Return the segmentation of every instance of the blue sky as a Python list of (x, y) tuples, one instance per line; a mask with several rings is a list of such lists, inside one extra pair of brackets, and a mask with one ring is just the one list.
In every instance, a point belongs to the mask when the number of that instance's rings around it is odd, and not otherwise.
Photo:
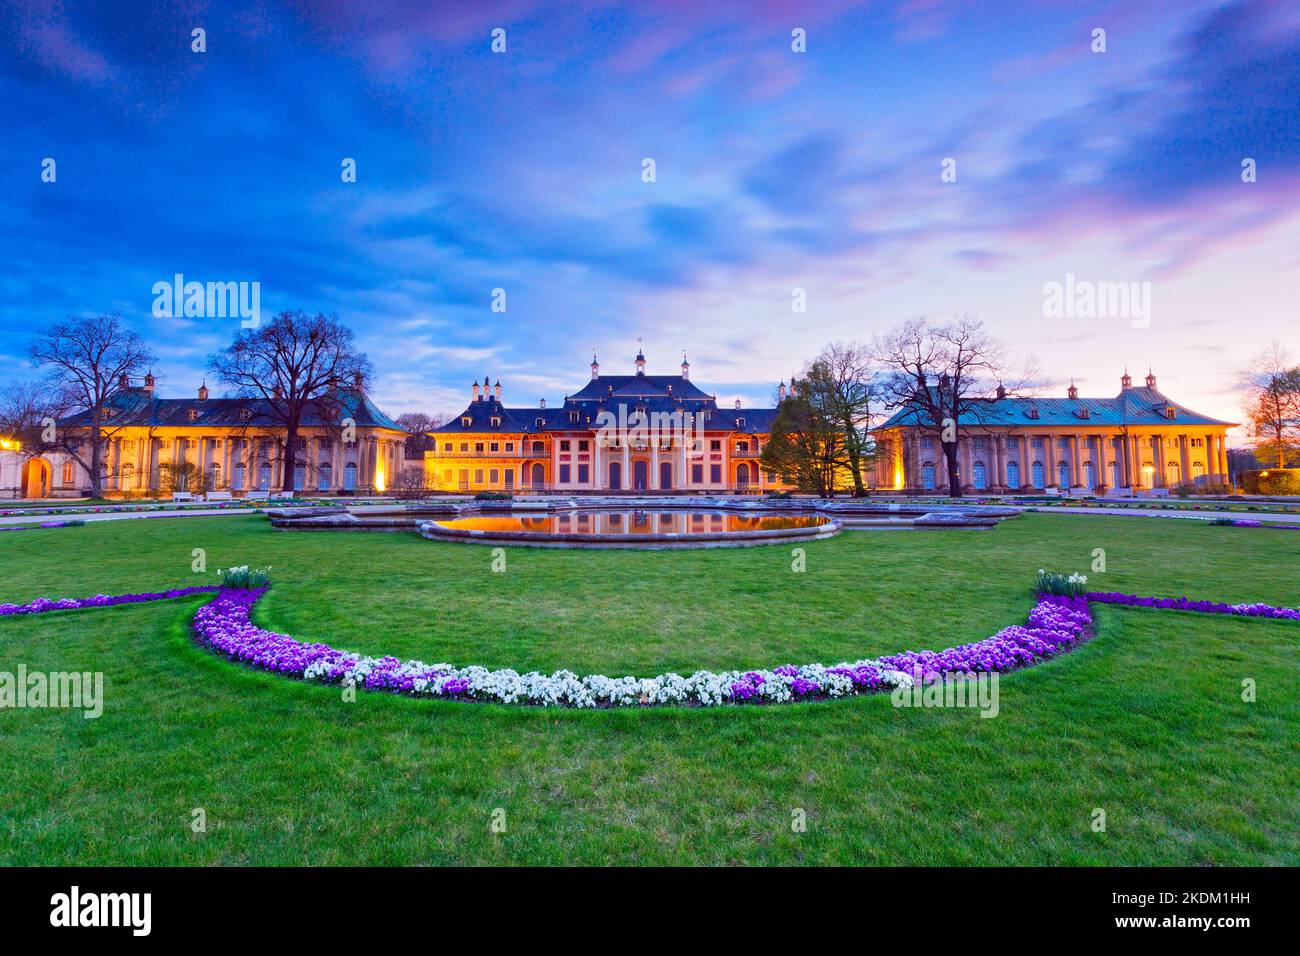
[[(1140, 376), (1152, 362), (1166, 392), (1198, 410), (1237, 421), (1236, 370), (1275, 337), (1299, 350), (1295, 282), (1300, 251), (1300, 11), (1294, 3), (1002, 3), (913, 0), (879, 3), (471, 3), (0, 3), (0, 255), (0, 381), (34, 375), (23, 357), (31, 329), (67, 315), (119, 310), (151, 338), (164, 393), (185, 395), (198, 386), (207, 354), (232, 338), (237, 320), (152, 318), (152, 283), (182, 272), (189, 280), (261, 282), (263, 313), (283, 308), (338, 311), (376, 366), (375, 397), (388, 411), (457, 411), (484, 372), (503, 383), (508, 404), (558, 398), (582, 386), (593, 346), (607, 371), (627, 372), (641, 337), (653, 371), (673, 371), (687, 349), (696, 381), (726, 400), (767, 401), (775, 385), (830, 339), (868, 338), (904, 318), (977, 313), (1018, 357), (1036, 356), (1048, 395), (1076, 379), (1083, 394), (1113, 395), (1125, 362)], [(1044, 317), (1043, 285), (1066, 278), (1152, 283), (1151, 322)], [(342, 158), (356, 158), (358, 182), (340, 181)], [(40, 182), (42, 158), (56, 158), (57, 182)], [(207, 53), (190, 51), (192, 28), (207, 30)], [(807, 313), (791, 312), (791, 289), (806, 289)], [(1242, 158), (1257, 160), (1258, 181), (1241, 182)], [(939, 181), (944, 158), (957, 159), (957, 182)], [(490, 52), (493, 28), (505, 28), (507, 53)], [(791, 51), (791, 29), (807, 31), (807, 53)], [(491, 311), (492, 289), (506, 289), (508, 312)], [(656, 182), (641, 181), (643, 158), (656, 160)], [(1089, 49), (1096, 28), (1106, 29), (1106, 53)]]

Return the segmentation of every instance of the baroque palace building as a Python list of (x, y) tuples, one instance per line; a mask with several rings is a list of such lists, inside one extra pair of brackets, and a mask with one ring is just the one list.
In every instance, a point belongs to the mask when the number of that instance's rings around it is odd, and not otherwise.
[(718, 406), (716, 396), (703, 391), (690, 380), (690, 367), (684, 356), (678, 375), (648, 375), (644, 353), (637, 351), (634, 375), (603, 375), (594, 355), (588, 383), (557, 406), (508, 406), (502, 402), (502, 383), (473, 382), (471, 401), (462, 413), (430, 433), (436, 444), (425, 454), (425, 476), (430, 488), (442, 491), (654, 491), (695, 492), (748, 491), (782, 487), (775, 476), (761, 473), (758, 461), (778, 409)]
[[(1119, 394), (1112, 398), (1080, 398), (1073, 383), (1064, 399), (1009, 398), (1000, 387), (998, 397), (958, 421), (959, 468), (965, 491), (1016, 492), (1051, 488), (1089, 491), (1127, 489), (1129, 493), (1189, 485), (1204, 487), (1228, 484), (1226, 431), (1236, 424), (1209, 418), (1172, 401), (1157, 389), (1156, 376), (1148, 373), (1144, 387), (1133, 387), (1131, 376), (1125, 370)], [(947, 488), (947, 470), (937, 428), (923, 423), (918, 410), (905, 407), (873, 431), (882, 452), (876, 461), (875, 488), (925, 493)]]
[[(174, 487), (176, 477), (188, 463), (205, 475), (212, 490), (246, 493), (250, 491), (277, 491), (282, 488), (284, 427), (268, 415), (266, 401), (212, 398), (204, 385), (192, 399), (157, 397), (154, 376), (149, 373), (138, 386), (124, 378), (102, 422), (105, 438), (103, 493), (110, 497), (145, 497), (163, 490), (204, 490)], [(383, 492), (403, 467), (406, 432), (373, 404), (358, 382), (330, 405), (343, 414), (322, 415), (323, 409), (308, 409), (300, 433), (293, 488), (300, 491), (360, 493)], [(73, 456), (62, 450), (22, 451), (11, 437), (9, 454), (0, 454), (0, 497), (69, 497), (85, 495), (90, 485), (88, 474)], [(89, 418), (83, 414), (57, 422), (58, 429), (70, 429), (74, 435), (85, 430)]]

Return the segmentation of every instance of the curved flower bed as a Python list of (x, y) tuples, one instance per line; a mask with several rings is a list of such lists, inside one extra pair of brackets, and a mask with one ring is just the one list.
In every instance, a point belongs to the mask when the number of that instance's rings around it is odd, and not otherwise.
[(199, 593), (215, 593), (221, 588), (210, 586), (203, 586), (169, 590), (161, 592), (146, 592), (113, 596), (101, 595), (83, 599), (59, 599), (55, 600), (42, 598), (28, 604), (19, 605), (11, 604), (0, 604), (0, 616), (8, 616), (41, 613), (50, 611), (112, 606), (116, 605), (173, 599)]
[(1097, 592), (1080, 595), (1039, 594), (1025, 624), (1009, 626), (989, 638), (940, 651), (914, 651), (833, 665), (784, 665), (771, 670), (713, 672), (701, 670), (687, 677), (671, 673), (649, 678), (579, 675), (564, 669), (549, 675), (408, 661), (389, 656), (376, 658), (341, 650), (322, 643), (307, 643), (257, 627), (250, 619), (251, 609), (268, 588), (205, 587), (81, 599), (41, 600), (25, 605), (0, 605), (0, 616), (161, 600), (211, 592), (217, 597), (197, 611), (193, 627), (197, 642), (234, 661), (301, 680), (422, 697), (544, 706), (591, 707), (768, 703), (831, 699), (927, 683), (955, 674), (1004, 672), (1038, 663), (1072, 648), (1091, 634), (1090, 602), (1300, 620), (1300, 610), (1260, 604), (1242, 605)]
[(199, 609), (193, 626), (200, 643), (235, 661), (305, 680), (416, 696), (553, 706), (594, 707), (681, 704), (711, 706), (746, 703), (772, 703), (835, 698), (911, 685), (916, 679), (931, 681), (950, 672), (1007, 671), (1058, 654), (1087, 635), (1092, 620), (1085, 599), (1041, 595), (1025, 626), (1012, 626), (987, 639), (939, 652), (912, 652), (827, 666), (817, 663), (781, 666), (771, 670), (709, 672), (701, 669), (688, 677), (672, 673), (649, 678), (579, 675), (567, 670), (544, 674), (399, 660), (395, 657), (368, 657), (317, 643), (306, 643), (259, 628), (250, 621), (250, 610), (266, 589), (222, 589), (215, 601)]

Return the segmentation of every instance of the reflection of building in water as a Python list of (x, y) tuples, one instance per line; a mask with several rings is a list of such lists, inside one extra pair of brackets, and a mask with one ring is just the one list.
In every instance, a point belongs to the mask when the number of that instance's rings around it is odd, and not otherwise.
[(625, 534), (663, 535), (775, 530), (810, 527), (825, 522), (823, 518), (805, 515), (752, 515), (674, 510), (653, 511), (609, 510), (573, 512), (545, 515), (495, 515), (454, 519), (438, 522), (447, 528), (488, 532), (522, 532), (594, 535)]

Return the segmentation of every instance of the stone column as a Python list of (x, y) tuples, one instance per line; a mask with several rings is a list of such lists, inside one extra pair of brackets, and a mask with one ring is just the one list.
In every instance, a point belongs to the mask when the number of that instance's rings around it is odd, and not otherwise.
[(1006, 458), (1005, 437), (999, 434), (993, 437), (993, 448), (996, 472), (995, 480), (998, 488), (1006, 488), (1007, 483), (1006, 468)]
[(1189, 450), (1189, 439), (1186, 433), (1178, 436), (1180, 459), (1180, 478), (1182, 483), (1187, 484), (1191, 484), (1191, 474)]
[(659, 438), (656, 436), (652, 438), (652, 460), (650, 470), (651, 474), (648, 477), (648, 485), (651, 490), (659, 490)]
[(1226, 448), (1226, 434), (1218, 436), (1219, 463), (1222, 480), (1225, 485), (1229, 482), (1229, 473), (1228, 458)]
[(1044, 441), (1046, 453), (1044, 463), (1045, 473), (1045, 487), (1058, 486), (1056, 463), (1055, 435), (1049, 434), (1044, 436)]
[(1167, 483), (1164, 474), (1164, 461), (1163, 436), (1157, 434), (1151, 438), (1153, 463), (1155, 470), (1152, 477), (1152, 487), (1165, 487)]
[(1078, 433), (1074, 433), (1070, 438), (1071, 444), (1071, 466), (1072, 486), (1078, 486), (1082, 485), (1080, 442)]

